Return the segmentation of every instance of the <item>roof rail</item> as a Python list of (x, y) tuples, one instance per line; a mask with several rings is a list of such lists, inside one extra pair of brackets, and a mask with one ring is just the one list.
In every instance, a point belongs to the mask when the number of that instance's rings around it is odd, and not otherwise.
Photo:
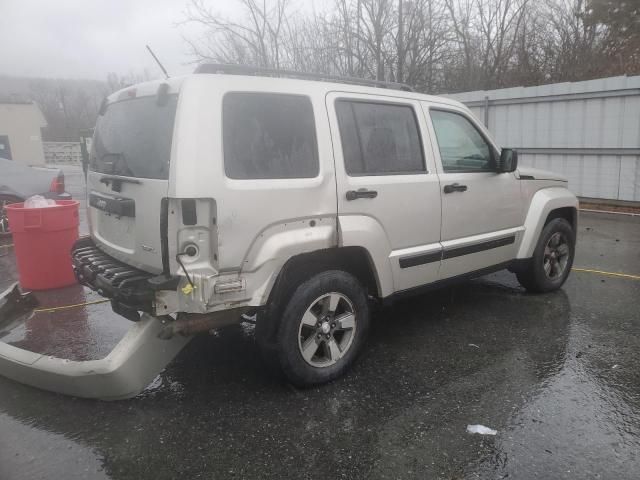
[(202, 63), (195, 69), (194, 73), (199, 74), (225, 74), (255, 76), (281, 77), (332, 82), (377, 87), (414, 92), (413, 88), (408, 85), (401, 83), (391, 82), (353, 77), (346, 77), (322, 74), (320, 73), (309, 73), (283, 69), (275, 69), (242, 65), (228, 64)]

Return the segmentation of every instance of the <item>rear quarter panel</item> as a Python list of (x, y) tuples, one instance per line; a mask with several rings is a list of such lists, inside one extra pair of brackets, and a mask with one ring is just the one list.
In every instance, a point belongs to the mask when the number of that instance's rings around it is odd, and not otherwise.
[[(274, 261), (300, 252), (301, 248), (308, 251), (336, 246), (335, 221), (337, 210), (333, 155), (323, 91), (310, 90), (305, 84), (278, 79), (236, 77), (232, 78), (213, 75), (197, 75), (186, 79), (182, 86), (175, 128), (173, 161), (171, 165), (169, 196), (176, 198), (214, 198), (217, 206), (218, 244), (218, 264), (220, 272), (254, 272), (264, 267), (272, 270)], [(226, 177), (224, 166), (222, 126), (222, 104), (224, 95), (230, 92), (256, 92), (303, 95), (309, 98), (313, 106), (318, 145), (319, 173), (315, 178), (239, 180)]]

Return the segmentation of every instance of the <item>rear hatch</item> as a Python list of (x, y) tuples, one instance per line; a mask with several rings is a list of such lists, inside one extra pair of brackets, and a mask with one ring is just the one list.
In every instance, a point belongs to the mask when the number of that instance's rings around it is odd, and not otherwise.
[(119, 97), (125, 97), (103, 108), (97, 122), (90, 155), (90, 165), (87, 180), (89, 218), (91, 237), (102, 250), (128, 264), (153, 273), (161, 273), (163, 269), (161, 239), (162, 202), (167, 195), (169, 184), (169, 167), (177, 101), (177, 95), (135, 96), (135, 90), (129, 90)]

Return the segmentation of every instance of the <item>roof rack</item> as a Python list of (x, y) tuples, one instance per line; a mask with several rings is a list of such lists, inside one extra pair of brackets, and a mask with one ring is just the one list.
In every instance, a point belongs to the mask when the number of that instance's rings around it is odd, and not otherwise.
[(242, 65), (228, 64), (202, 63), (195, 69), (194, 73), (199, 74), (223, 74), (257, 76), (281, 77), (342, 83), (392, 89), (414, 92), (413, 88), (408, 85), (401, 83), (376, 80), (353, 77), (346, 77), (322, 74), (320, 73), (309, 73), (283, 69), (275, 69)]

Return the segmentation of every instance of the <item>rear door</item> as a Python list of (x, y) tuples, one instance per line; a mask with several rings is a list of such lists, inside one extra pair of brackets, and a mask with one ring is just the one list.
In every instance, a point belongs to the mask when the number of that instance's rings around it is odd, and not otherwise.
[(87, 179), (88, 211), (92, 239), (106, 252), (132, 266), (154, 273), (160, 273), (163, 267), (162, 262), (160, 225), (162, 200), (167, 196), (173, 131), (178, 95), (159, 96), (153, 95), (125, 99), (109, 104), (104, 113), (98, 118), (90, 156), (90, 167)]
[(383, 296), (437, 280), (440, 261), (440, 187), (430, 149), (424, 149), (426, 125), (418, 102), (408, 99), (399, 99), (391, 97), (335, 92), (328, 95), (327, 103), (335, 152), (339, 219), (342, 245), (366, 246), (375, 262), (383, 261), (385, 265), (376, 265), (379, 271), (390, 270), (393, 284), (384, 284), (384, 278), (380, 278)]

